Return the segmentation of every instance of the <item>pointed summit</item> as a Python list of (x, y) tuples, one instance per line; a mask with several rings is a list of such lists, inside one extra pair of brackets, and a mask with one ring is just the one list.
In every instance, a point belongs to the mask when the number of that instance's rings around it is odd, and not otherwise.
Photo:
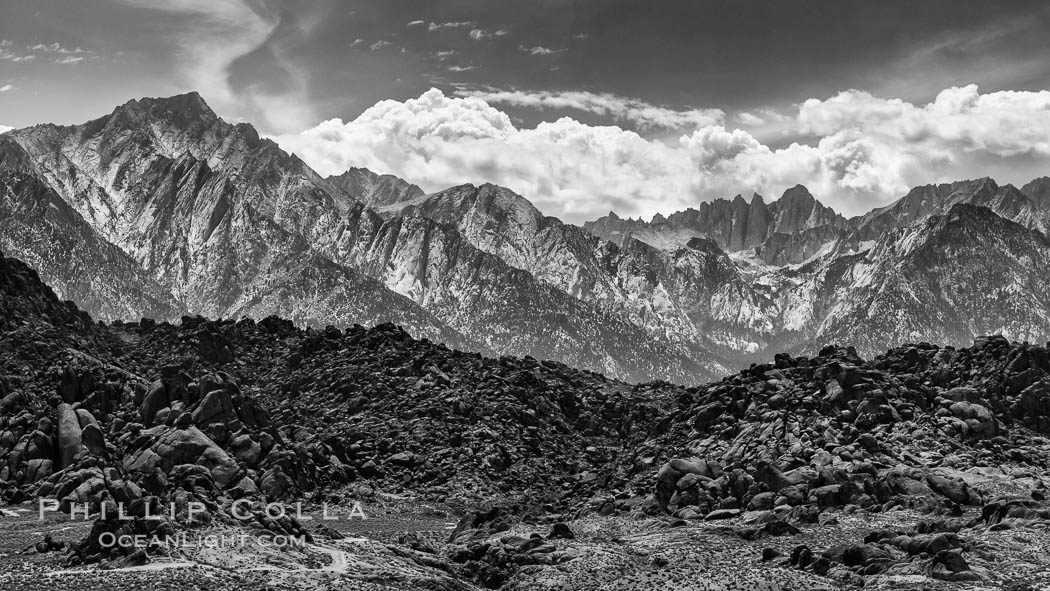
[(167, 121), (177, 127), (184, 128), (199, 122), (211, 125), (220, 119), (198, 92), (193, 92), (167, 97), (153, 98), (149, 97), (130, 101), (116, 108), (111, 115), (111, 119), (121, 120), (125, 119), (136, 121), (142, 118)]
[(785, 191), (777, 203), (781, 203), (786, 207), (796, 207), (800, 205), (810, 205), (817, 200), (804, 185), (798, 184)]
[(385, 174), (381, 175), (364, 168), (351, 168), (342, 174), (328, 177), (326, 180), (344, 190), (357, 200), (371, 207), (378, 208), (389, 208), (394, 209), (424, 195), (423, 189), (394, 175)]
[(805, 186), (800, 184), (786, 190), (780, 198), (770, 205), (774, 221), (775, 232), (789, 234), (803, 230), (824, 226), (843, 227), (847, 221), (833, 210), (818, 201)]
[(215, 113), (199, 93), (195, 91), (167, 97), (160, 97), (156, 98), (148, 97), (138, 100), (139, 104), (151, 108), (174, 109), (190, 114), (205, 115), (215, 115)]
[(1019, 190), (1030, 199), (1042, 210), (1050, 210), (1050, 177), (1040, 177), (1029, 182)]

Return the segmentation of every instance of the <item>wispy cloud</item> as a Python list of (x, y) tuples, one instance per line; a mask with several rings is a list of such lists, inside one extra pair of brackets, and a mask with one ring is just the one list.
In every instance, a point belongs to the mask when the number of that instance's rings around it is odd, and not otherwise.
[(766, 120), (756, 115), (749, 112), (740, 112), (734, 116), (734, 120), (738, 123), (746, 126), (753, 127), (762, 126), (766, 124)]
[(0, 47), (0, 61), (6, 61), (16, 63), (30, 62), (36, 59), (36, 55), (12, 51), (6, 47)]
[(392, 43), (388, 41), (384, 40), (379, 40), (369, 46), (370, 50), (374, 52), (388, 46), (392, 45)]
[(519, 50), (528, 54), (538, 56), (545, 56), (560, 53), (566, 51), (566, 49), (551, 49), (546, 47), (540, 46), (529, 47), (524, 45), (520, 45)]
[(415, 21), (408, 22), (405, 27), (413, 27), (422, 26), (426, 25), (426, 22), (422, 20), (413, 20)]
[(449, 71), (458, 72), (468, 71), (477, 69), (478, 67), (473, 65), (467, 66), (453, 65), (448, 68)]
[(469, 36), (472, 40), (478, 41), (488, 39), (502, 37), (508, 35), (509, 31), (505, 29), (501, 29), (491, 32), (487, 30), (479, 28), (475, 28), (470, 31)]
[(256, 9), (245, 2), (234, 0), (173, 0), (169, 2), (157, 3), (147, 0), (119, 0), (126, 4), (150, 10), (157, 10), (186, 17), (186, 25), (170, 27), (170, 39), (179, 49), (177, 56), (181, 75), (211, 98), (231, 102), (235, 99), (229, 83), (228, 70), (234, 60), (260, 47), (279, 24), (277, 16)]
[(475, 24), (471, 21), (449, 21), (440, 23), (430, 22), (428, 26), (428, 31), (436, 31), (444, 29), (462, 28), (471, 27)]
[(643, 130), (656, 128), (675, 129), (712, 125), (724, 119), (725, 113), (718, 109), (675, 109), (651, 104), (642, 100), (624, 97), (608, 93), (595, 93), (583, 91), (534, 91), (483, 89), (461, 89), (455, 92), (460, 96), (479, 98), (489, 103), (540, 109), (572, 109), (611, 117), (617, 121), (631, 123)]
[(88, 55), (92, 53), (79, 47), (69, 48), (63, 46), (57, 42), (49, 44), (37, 44), (27, 47), (28, 50), (33, 51), (38, 51), (51, 54), (64, 55)]
[[(257, 123), (272, 129), (287, 129), (299, 127), (314, 119), (314, 105), (307, 97), (309, 71), (294, 64), (291, 56), (295, 39), (302, 39), (321, 23), (318, 13), (309, 12), (293, 17), (269, 3), (250, 0), (175, 0), (159, 3), (148, 0), (118, 0), (126, 4), (143, 9), (145, 14), (161, 12), (162, 18), (157, 22), (172, 23), (164, 40), (174, 46), (175, 74), (185, 86), (199, 90), (220, 112), (226, 111), (249, 117)], [(239, 59), (264, 48), (268, 63), (277, 73), (267, 79), (255, 77), (249, 82), (235, 85), (232, 72)]]
[(19, 49), (11, 40), (0, 40), (0, 61), (6, 61), (14, 63), (25, 63), (39, 60), (65, 65), (76, 64), (98, 60), (98, 55), (94, 52), (78, 47), (67, 47), (57, 42), (32, 44)]
[(1002, 88), (1016, 88), (1020, 85), (1027, 86), (1036, 80), (1045, 81), (1050, 70), (1046, 58), (1046, 29), (1050, 21), (1050, 5), (1043, 3), (1033, 3), (1023, 12), (981, 22), (971, 27), (936, 31), (920, 36), (898, 58), (885, 63), (886, 71), (872, 77), (873, 84), (864, 86), (866, 90), (892, 96), (931, 97), (946, 87), (964, 81)]

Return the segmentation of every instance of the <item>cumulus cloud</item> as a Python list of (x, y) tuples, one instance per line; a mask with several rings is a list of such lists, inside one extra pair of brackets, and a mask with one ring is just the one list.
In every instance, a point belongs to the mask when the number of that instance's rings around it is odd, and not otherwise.
[(1010, 157), (1028, 153), (1050, 155), (1050, 91), (1030, 92), (1004, 91), (980, 94), (976, 85), (943, 89), (933, 102), (921, 107), (899, 100), (877, 98), (865, 92), (854, 90), (844, 92), (824, 101), (809, 99), (801, 105), (798, 121), (803, 131), (826, 136), (848, 129), (860, 130), (882, 142), (910, 144), (913, 151), (942, 151), (950, 146), (954, 151), (984, 152), (1002, 157)]
[[(771, 148), (746, 130), (729, 128), (720, 112), (710, 115), (708, 123), (672, 140), (649, 138), (616, 126), (591, 126), (567, 117), (540, 123), (534, 128), (517, 128), (508, 115), (480, 96), (449, 97), (434, 88), (414, 100), (380, 102), (349, 123), (334, 118), (302, 133), (275, 138), (285, 149), (294, 152), (323, 174), (337, 174), (354, 165), (398, 175), (433, 191), (464, 182), (492, 182), (509, 187), (531, 199), (545, 213), (578, 223), (613, 210), (622, 215), (647, 217), (696, 205), (700, 201), (754, 191), (775, 198), (792, 185), (803, 183), (822, 201), (851, 216), (888, 203), (915, 185), (993, 174), (994, 164), (1024, 159), (1050, 170), (1050, 92), (1003, 92), (980, 94), (975, 86), (943, 90), (931, 104), (918, 106), (857, 91), (844, 92), (827, 99), (805, 101), (792, 120), (797, 132), (818, 137), (813, 143)], [(615, 117), (619, 111), (607, 107), (603, 112)], [(598, 103), (582, 101), (594, 112)], [(555, 105), (571, 104), (559, 96)], [(999, 179), (1020, 183), (1028, 179)]]
[(679, 139), (679, 145), (690, 157), (697, 173), (692, 181), (691, 192), (699, 196), (725, 196), (752, 191), (776, 198), (785, 188), (802, 183), (824, 202), (847, 214), (858, 214), (875, 206), (882, 205), (906, 192), (909, 162), (887, 146), (874, 142), (853, 130), (822, 138), (813, 146), (795, 143), (780, 149), (772, 149), (741, 129), (728, 130), (719, 125), (701, 129)]
[(678, 128), (710, 125), (720, 122), (725, 114), (719, 109), (697, 109), (677, 110), (658, 106), (639, 100), (606, 93), (596, 93), (581, 91), (540, 91), (459, 89), (456, 93), (460, 96), (479, 98), (489, 103), (540, 109), (570, 109), (610, 116), (619, 122), (628, 122), (644, 130), (656, 128), (674, 129)]
[(0, 85), (0, 93), (2, 93), (10, 91), (15, 89), (15, 85), (8, 83)]
[(508, 115), (479, 99), (449, 97), (434, 88), (417, 98), (404, 101), (381, 101), (348, 124), (335, 118), (302, 133), (275, 138), (284, 147), (300, 156), (323, 174), (336, 174), (352, 166), (361, 166), (419, 181), (429, 191), (465, 182), (493, 182), (510, 187), (532, 199), (544, 211), (580, 222), (613, 203), (620, 212), (628, 202), (649, 203), (666, 199), (670, 181), (676, 183), (685, 198), (691, 164), (683, 150), (649, 141), (634, 133), (615, 127), (588, 126), (568, 118), (542, 123), (533, 129), (516, 129)]
[(0, 134), (2, 134), (12, 130), (14, 128), (9, 126), (1, 125), (0, 126)]
[(415, 21), (408, 22), (405, 27), (413, 27), (422, 26), (426, 25), (425, 21), (421, 20), (413, 20)]
[(944, 89), (927, 105), (916, 105), (897, 99), (880, 98), (863, 91), (849, 90), (824, 100), (810, 99), (801, 104), (792, 125), (797, 133), (818, 137), (815, 145), (794, 144), (774, 151), (741, 130), (728, 131), (720, 127), (702, 129), (679, 141), (694, 158), (700, 171), (696, 191), (703, 194), (721, 187), (728, 195), (734, 186), (780, 189), (795, 180), (806, 185), (817, 195), (849, 215), (888, 203), (915, 185), (984, 176), (997, 177), (1000, 182), (1023, 183), (1032, 176), (1045, 174), (1050, 168), (1050, 91), (1030, 92), (1003, 91), (981, 94), (975, 85)]

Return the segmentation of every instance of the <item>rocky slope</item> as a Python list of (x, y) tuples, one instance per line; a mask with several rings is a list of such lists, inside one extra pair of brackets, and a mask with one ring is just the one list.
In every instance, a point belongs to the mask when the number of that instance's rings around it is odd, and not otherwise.
[[(1045, 181), (1033, 181), (1022, 190), (982, 180), (918, 187), (892, 205), (849, 220), (832, 219), (829, 223), (798, 223), (799, 216), (781, 216), (778, 228), (796, 228), (791, 231), (774, 231), (762, 240), (724, 239), (728, 236), (747, 236), (751, 226), (739, 201), (734, 215), (717, 218), (723, 225), (708, 223), (683, 233), (682, 227), (658, 219), (652, 224), (631, 221), (623, 226), (628, 234), (636, 227), (639, 239), (664, 246), (663, 253), (674, 252), (675, 242), (696, 233), (711, 232), (730, 247), (730, 259), (750, 289), (752, 323), (766, 326), (765, 334), (749, 336), (758, 351), (812, 351), (827, 342), (852, 342), (864, 355), (874, 355), (896, 341), (919, 340), (963, 344), (982, 333), (1000, 332), (1013, 338), (1042, 340), (1050, 336), (1047, 302), (1041, 294), (1048, 219), (1043, 197)], [(585, 225), (600, 235), (619, 226), (606, 220)], [(795, 188), (784, 195), (789, 203), (808, 203)], [(682, 212), (666, 219), (697, 218), (697, 213)], [(807, 220), (820, 220), (822, 209), (815, 207)], [(726, 211), (728, 201), (718, 205)]]
[[(611, 483), (599, 473), (612, 459), (645, 438), (679, 388), (666, 383), (633, 386), (553, 362), (510, 358), (490, 359), (412, 338), (400, 327), (303, 330), (279, 318), (218, 322), (187, 316), (177, 325), (144, 320), (134, 324), (99, 325), (72, 303), (62, 303), (33, 270), (16, 260), (0, 256), (0, 349), (7, 352), (0, 367), (0, 495), (13, 505), (37, 497), (55, 499), (63, 510), (86, 506), (93, 520), (83, 540), (43, 541), (32, 552), (43, 554), (63, 549), (68, 565), (107, 563), (107, 568), (130, 567), (165, 558), (152, 550), (108, 549), (99, 541), (104, 533), (166, 536), (180, 531), (249, 526), (250, 535), (335, 536), (326, 528), (308, 529), (296, 517), (267, 517), (260, 503), (326, 498), (339, 491), (374, 502), (377, 488), (390, 498), (411, 497), (469, 511), (493, 501), (533, 511), (570, 513), (577, 499)], [(492, 583), (506, 579), (510, 565), (465, 564), (450, 555), (412, 559), (412, 549), (391, 546), (379, 568), (388, 569), (402, 561), (441, 569), (458, 590), (477, 577)], [(234, 501), (248, 501), (252, 517), (246, 522), (232, 510)], [(173, 504), (178, 510), (158, 521), (145, 517)], [(189, 503), (202, 503), (202, 514), (189, 511)], [(116, 517), (119, 502), (127, 518)]]
[(802, 185), (789, 189), (777, 200), (768, 205), (757, 193), (748, 203), (739, 195), (731, 201), (721, 199), (666, 216), (657, 214), (651, 222), (619, 218), (615, 213), (584, 224), (584, 230), (621, 244), (631, 236), (659, 248), (670, 249), (698, 236), (710, 238), (728, 252), (746, 251), (753, 248), (759, 259), (773, 265), (798, 264), (810, 258), (822, 245), (845, 239), (855, 243), (879, 238), (884, 233), (922, 221), (930, 216), (947, 212), (954, 205), (962, 203), (986, 207), (1005, 218), (1046, 233), (1048, 226), (1047, 179), (1036, 179), (1020, 190), (1011, 185), (999, 186), (992, 179), (984, 178), (945, 184), (918, 186), (890, 205), (847, 220), (819, 202)]
[[(384, 288), (379, 282), (323, 254), (294, 228), (355, 204), (345, 195), (318, 192), (312, 184), (321, 180), (298, 159), (289, 156), (245, 125), (231, 126), (219, 120), (195, 94), (164, 101), (134, 101), (98, 120), (76, 127), (39, 126), (3, 136), (4, 151), (23, 155), (4, 158), (3, 167), (46, 184), (67, 206), (67, 215), (51, 224), (53, 234), (66, 234), (71, 242), (79, 235), (117, 248), (139, 268), (130, 274), (126, 265), (109, 265), (107, 258), (85, 259), (85, 268), (102, 283), (120, 285), (145, 279), (143, 289), (123, 292), (113, 299), (118, 310), (138, 310), (130, 316), (172, 317), (138, 297), (139, 292), (166, 292), (172, 311), (187, 310), (218, 316), (267, 315), (280, 311), (301, 322), (376, 322), (392, 318), (422, 335), (461, 345), (467, 342), (458, 333), (409, 300)], [(15, 216), (2, 218), (9, 248), (28, 259), (45, 262), (44, 244), (18, 243), (16, 224), (36, 222)], [(75, 287), (62, 267), (42, 266), (41, 270), (57, 287)], [(100, 298), (89, 289), (71, 290), (63, 295), (89, 305)], [(103, 318), (119, 317), (104, 306), (91, 310)], [(33, 201), (34, 194), (11, 195), (10, 200)]]
[(847, 220), (815, 199), (804, 186), (800, 185), (787, 190), (777, 201), (767, 205), (762, 196), (755, 194), (749, 202), (738, 194), (733, 200), (718, 199), (668, 216), (656, 215), (651, 222), (619, 218), (615, 213), (584, 224), (583, 228), (596, 235), (621, 244), (632, 237), (660, 248), (670, 248), (686, 244), (692, 237), (706, 237), (716, 242), (720, 248), (731, 252), (743, 250), (758, 246), (776, 234), (792, 234), (822, 227), (843, 228)]
[[(400, 326), (303, 329), (284, 319), (214, 321), (186, 316), (176, 325), (144, 319), (136, 323), (97, 324), (70, 302), (61, 302), (31, 268), (16, 260), (0, 256), (0, 342), (8, 353), (3, 368), (0, 436), (5, 460), (0, 476), (6, 498), (24, 498), (28, 494), (83, 497), (89, 489), (66, 488), (71, 466), (87, 455), (118, 462), (156, 490), (179, 466), (196, 461), (210, 470), (210, 492), (240, 490), (233, 495), (259, 491), (273, 499), (315, 490), (318, 486), (366, 479), (388, 483), (391, 489), (462, 499), (491, 499), (505, 492), (556, 503), (579, 481), (592, 482), (601, 466), (646, 435), (680, 388), (664, 382), (632, 385), (555, 362), (523, 358), (489, 358), (410, 337)], [(96, 448), (87, 445), (83, 431), (88, 423), (96, 425), (103, 440)], [(78, 418), (66, 429), (66, 414)]]
[[(886, 232), (922, 221), (931, 216), (945, 213), (957, 204), (965, 204), (986, 207), (1002, 217), (1046, 234), (1049, 227), (1047, 212), (1036, 199), (1011, 185), (999, 186), (989, 178), (938, 185), (928, 185), (914, 188), (906, 195), (889, 206), (875, 210), (852, 220), (850, 226), (860, 241), (876, 238)], [(1037, 194), (1038, 180), (1028, 186), (1033, 195)]]
[[(303, 329), (278, 318), (232, 322), (185, 317), (178, 323), (101, 324), (55, 295), (28, 266), (0, 255), (0, 407), (0, 492), (13, 504), (39, 496), (89, 505), (94, 512), (119, 501), (130, 507), (131, 521), (97, 518), (78, 537), (28, 543), (32, 556), (62, 555), (62, 561), (124, 567), (170, 559), (158, 552), (108, 551), (97, 544), (101, 532), (157, 534), (197, 530), (324, 537), (334, 558), (340, 534), (315, 522), (267, 517), (260, 507), (246, 525), (232, 516), (232, 501), (302, 500), (307, 498), (414, 499), (407, 507), (440, 503), (462, 516), (458, 526), (436, 538), (407, 534), (376, 546), (354, 546), (360, 571), (297, 568), (298, 581), (344, 588), (503, 588), (507, 589), (712, 588), (727, 584), (830, 588), (1011, 588), (1022, 582), (1050, 582), (1050, 566), (1023, 544), (1042, 544), (1050, 512), (1044, 493), (1050, 480), (1050, 354), (1045, 346), (983, 336), (966, 349), (906, 344), (866, 361), (851, 347), (827, 346), (811, 357), (782, 356), (707, 385), (687, 388), (664, 383), (632, 385), (557, 363), (526, 358), (488, 358), (412, 338), (399, 327)], [(204, 503), (200, 516), (179, 508), (174, 519), (142, 520), (145, 503)], [(982, 224), (990, 210), (956, 205), (959, 223)], [(276, 578), (229, 585), (294, 588), (296, 583)]]
[(762, 304), (722, 250), (709, 240), (694, 240), (667, 253), (638, 240), (628, 239), (616, 245), (552, 217), (545, 216), (526, 199), (505, 188), (488, 184), (477, 187), (470, 185), (454, 187), (402, 205), (402, 215), (424, 217), (452, 226), (475, 247), (498, 257), (512, 266), (527, 272), (540, 281), (583, 302), (592, 302), (644, 329), (654, 341), (669, 339), (697, 351), (724, 350), (731, 359), (734, 354), (749, 353), (750, 342), (768, 337), (769, 324), (752, 313)]
[[(1050, 385), (1050, 358), (1046, 346), (1012, 343), (1001, 337), (983, 337), (964, 350), (923, 344), (898, 347), (871, 361), (861, 360), (852, 348), (826, 347), (815, 358), (778, 355), (774, 364), (764, 364), (683, 395), (655, 435), (621, 466), (621, 473), (633, 474), (639, 488), (651, 486), (650, 512), (672, 511), (680, 519), (732, 520), (745, 516), (736, 534), (750, 540), (797, 535), (799, 522), (824, 522), (833, 506), (868, 515), (859, 532), (787, 551), (766, 548), (761, 559), (827, 576), (839, 584), (881, 588), (917, 588), (934, 580), (1008, 587), (1008, 582), (1046, 577), (1045, 566), (1025, 574), (1011, 566), (1013, 558), (993, 550), (997, 531), (1045, 527), (1050, 507), (1046, 502)], [(908, 526), (878, 527), (879, 515), (909, 508), (926, 516)], [(663, 464), (654, 477), (651, 466)]]
[[(0, 246), (32, 263), (55, 289), (102, 319), (149, 317), (174, 320), (187, 313), (227, 318), (281, 316), (315, 327), (393, 322), (417, 336), (473, 351), (552, 359), (622, 379), (696, 382), (719, 376), (779, 352), (811, 352), (830, 341), (850, 342), (870, 356), (901, 340), (930, 340), (959, 345), (986, 331), (1020, 339), (1050, 337), (1050, 307), (1039, 294), (1043, 282), (1039, 265), (1024, 263), (1042, 256), (1050, 215), (1045, 178), (1019, 189), (984, 179), (916, 188), (893, 205), (847, 220), (819, 202), (802, 186), (792, 188), (768, 205), (761, 197), (716, 201), (646, 223), (608, 216), (581, 229), (543, 215), (526, 199), (502, 187), (463, 185), (428, 195), (407, 181), (357, 168), (326, 179), (245, 124), (231, 125), (218, 118), (197, 94), (131, 101), (102, 118), (77, 126), (37, 126), (0, 136), (5, 215), (0, 218)], [(963, 205), (986, 208), (989, 223), (945, 227), (932, 223)], [(996, 305), (1004, 297), (1009, 314)]]
[(329, 182), (345, 191), (359, 202), (381, 211), (391, 207), (395, 207), (423, 196), (424, 192), (421, 188), (393, 175), (380, 175), (363, 168), (351, 168), (341, 174), (328, 177)]
[[(455, 230), (421, 216), (381, 216), (349, 193), (379, 204), (417, 194), (418, 190), (396, 179), (360, 171), (326, 180), (244, 124), (230, 125), (219, 119), (195, 93), (167, 99), (134, 100), (101, 119), (73, 127), (39, 126), (5, 135), (3, 169), (38, 178), (76, 212), (67, 225), (93, 229), (98, 242), (107, 242), (126, 254), (172, 303), (171, 308), (218, 317), (265, 316), (278, 312), (296, 321), (312, 325), (396, 322), (418, 336), (473, 350), (548, 357), (622, 377), (706, 378), (727, 369), (698, 342), (655, 338), (620, 312), (570, 295), (470, 244)], [(103, 318), (114, 318), (117, 310), (149, 311), (160, 318), (173, 318), (131, 292), (123, 293), (117, 309), (91, 308)], [(98, 261), (91, 273), (116, 285), (136, 280), (125, 269)], [(7, 242), (19, 256), (46, 263), (38, 244)], [(64, 268), (44, 265), (41, 272), (59, 288), (73, 287)], [(63, 295), (92, 304), (91, 293), (71, 290)], [(5, 220), (4, 234), (13, 235), (20, 220)]]
[[(966, 343), (975, 335), (999, 333), (1020, 341), (1044, 342), (1050, 326), (1050, 300), (1046, 297), (1050, 267), (1050, 242), (1045, 235), (999, 216), (988, 209), (962, 203), (910, 227), (888, 233), (851, 266), (843, 265), (833, 311), (824, 319), (820, 335), (829, 342), (850, 342), (867, 351), (877, 350), (885, 343), (924, 340), (945, 343)], [(829, 267), (827, 280), (838, 270)]]
[(1042, 177), (1032, 181), (1024, 186), (1020, 189), (1023, 194), (1027, 196), (1043, 211), (1050, 211), (1050, 177)]
[(0, 233), (0, 249), (22, 253), (34, 268), (48, 269), (47, 277), (56, 290), (68, 298), (74, 298), (80, 305), (108, 318), (169, 317), (184, 314), (185, 308), (126, 253), (104, 240), (63, 200), (51, 189), (35, 177), (19, 173), (0, 172), (0, 216), (4, 221), (4, 232)]

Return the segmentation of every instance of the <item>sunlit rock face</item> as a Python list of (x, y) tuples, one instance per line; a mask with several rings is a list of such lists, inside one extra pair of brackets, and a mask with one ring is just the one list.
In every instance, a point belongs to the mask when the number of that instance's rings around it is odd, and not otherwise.
[(647, 222), (610, 215), (578, 227), (544, 215), (525, 198), (502, 186), (466, 184), (428, 195), (408, 181), (358, 168), (325, 179), (246, 124), (226, 124), (194, 93), (170, 98), (133, 100), (104, 117), (78, 126), (43, 125), (11, 132), (0, 138), (0, 186), (3, 190), (0, 247), (34, 265), (63, 298), (72, 299), (99, 318), (177, 318), (186, 313), (235, 318), (280, 315), (309, 326), (397, 323), (415, 335), (467, 350), (551, 359), (628, 380), (706, 381), (782, 351), (807, 352), (833, 341), (850, 343), (869, 356), (906, 340), (962, 344), (983, 332), (1000, 332), (1014, 339), (1046, 339), (1050, 313), (1038, 291), (1044, 288), (1050, 185), (1042, 178), (1019, 189), (984, 179), (918, 187), (890, 206), (848, 220), (822, 204), (803, 186), (792, 187), (772, 203), (759, 196), (718, 200)]

